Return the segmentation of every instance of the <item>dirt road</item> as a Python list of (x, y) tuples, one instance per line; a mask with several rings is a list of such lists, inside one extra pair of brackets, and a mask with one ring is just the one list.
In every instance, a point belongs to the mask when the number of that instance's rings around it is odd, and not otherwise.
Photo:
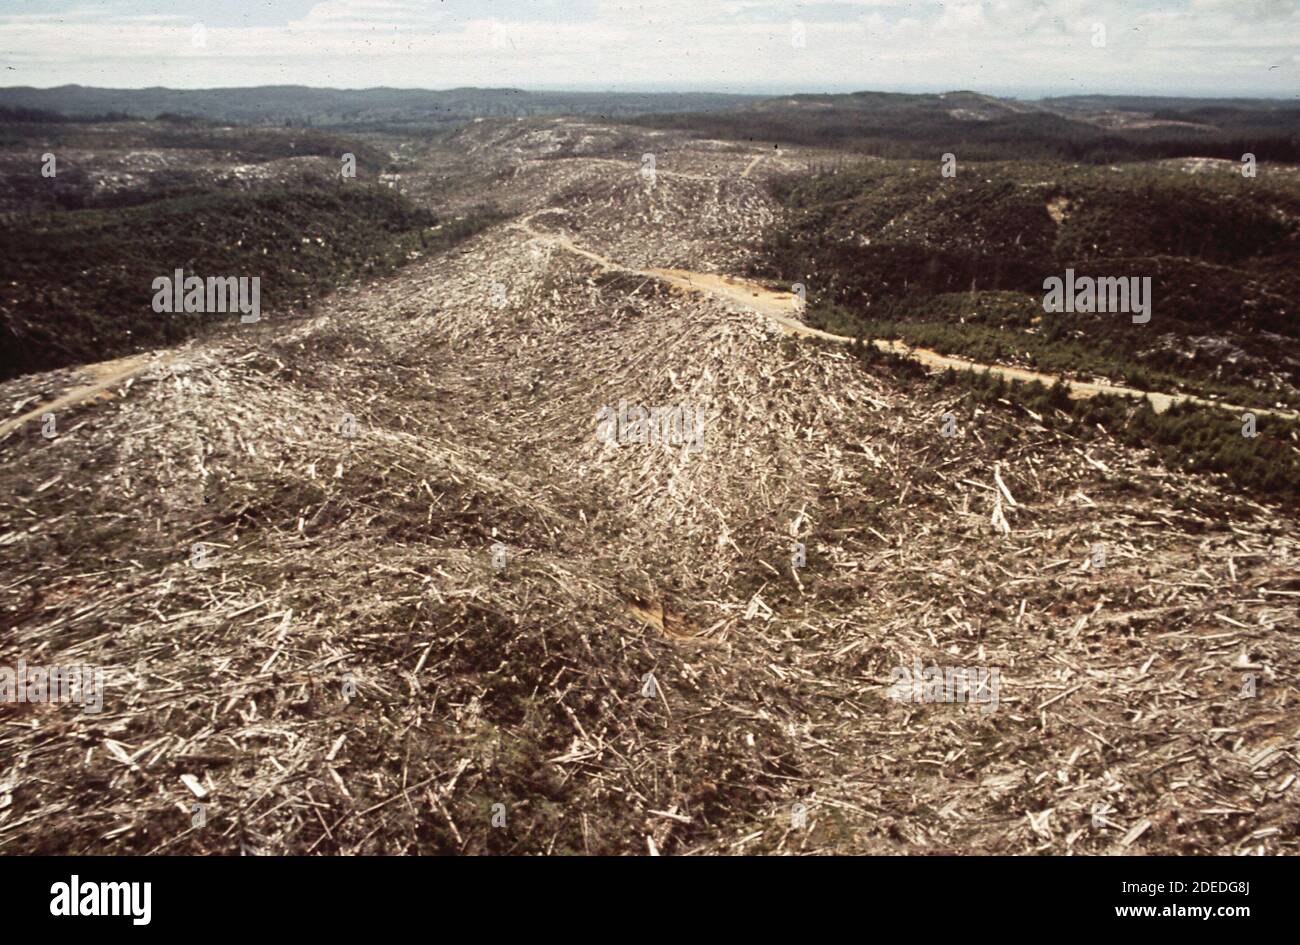
[[(794, 294), (736, 277), (681, 269), (659, 268), (641, 269), (625, 266), (599, 253), (578, 245), (564, 234), (538, 230), (532, 224), (533, 218), (545, 214), (565, 215), (567, 210), (547, 208), (526, 215), (514, 224), (534, 239), (556, 246), (594, 262), (605, 270), (629, 273), (655, 279), (687, 291), (709, 295), (771, 319), (788, 335), (847, 344), (854, 339), (808, 326), (798, 318), (801, 304)], [(1192, 403), (1240, 414), (1244, 412), (1300, 420), (1300, 413), (1272, 408), (1250, 407), (1210, 400), (1192, 395), (1142, 391), (1124, 386), (1068, 379), (1028, 369), (977, 362), (923, 348), (910, 347), (898, 341), (873, 340), (878, 349), (905, 356), (937, 372), (948, 369), (984, 372), (1016, 382), (1036, 381), (1049, 386), (1061, 379), (1073, 400), (1085, 399), (1103, 394), (1150, 401), (1157, 414), (1167, 411), (1174, 403)], [(91, 379), (13, 418), (0, 422), (0, 439), (41, 415), (75, 406), (97, 396), (168, 356), (155, 353), (143, 353), (83, 367)], [(763, 158), (762, 154), (751, 161), (745, 175)], [(601, 160), (600, 163), (627, 163)]]
[(47, 412), (53, 412), (77, 405), (104, 393), (110, 388), (133, 377), (150, 365), (166, 363), (167, 356), (146, 352), (85, 366), (81, 370), (91, 377), (88, 381), (69, 389), (56, 398), (46, 401), (16, 417), (3, 421), (0, 425), (0, 439), (27, 422), (38, 419)]
[[(595, 262), (605, 269), (653, 278), (686, 290), (710, 295), (772, 319), (787, 335), (818, 339), (845, 344), (853, 342), (852, 338), (827, 332), (805, 324), (798, 317), (801, 303), (794, 294), (736, 277), (677, 269), (658, 268), (640, 269), (624, 266), (600, 254), (579, 246), (562, 234), (540, 231), (532, 226), (533, 217), (548, 213), (563, 214), (562, 210), (544, 209), (525, 216), (516, 224), (533, 238), (555, 245)], [(984, 372), (1016, 382), (1036, 381), (1048, 386), (1060, 381), (1065, 384), (1072, 400), (1087, 399), (1102, 394), (1150, 401), (1156, 413), (1163, 413), (1176, 403), (1190, 403), (1225, 410), (1239, 414), (1248, 410), (1254, 414), (1300, 419), (1300, 413), (1272, 408), (1247, 407), (1189, 395), (1142, 391), (1124, 386), (1068, 379), (1058, 375), (1021, 368), (977, 362), (927, 349), (911, 347), (897, 341), (873, 340), (878, 349), (905, 356), (937, 372), (948, 369)]]

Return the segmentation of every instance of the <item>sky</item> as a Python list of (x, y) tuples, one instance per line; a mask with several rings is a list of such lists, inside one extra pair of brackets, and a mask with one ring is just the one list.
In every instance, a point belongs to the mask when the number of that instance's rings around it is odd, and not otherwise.
[(1112, 93), (1296, 98), (1300, 85), (1300, 3), (1296, 0), (839, 0), (808, 2), (782, 0), (165, 0), (0, 0), (0, 86), (77, 84), (121, 88), (149, 87), (198, 88), (286, 84), (341, 88), (515, 87), (534, 90), (703, 91), (771, 93), (861, 90), (936, 91), (967, 89), (1003, 95)]

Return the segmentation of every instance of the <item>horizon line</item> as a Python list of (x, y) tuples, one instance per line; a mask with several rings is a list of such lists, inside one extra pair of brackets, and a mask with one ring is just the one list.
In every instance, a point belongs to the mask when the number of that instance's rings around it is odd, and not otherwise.
[(780, 89), (756, 86), (739, 89), (698, 86), (642, 88), (574, 85), (569, 87), (486, 86), (464, 85), (443, 87), (378, 85), (357, 87), (317, 86), (298, 83), (186, 87), (158, 85), (138, 86), (100, 86), (69, 82), (56, 85), (0, 85), (0, 92), (15, 90), (51, 91), (73, 88), (109, 92), (142, 92), (159, 91), (184, 93), (254, 91), (261, 89), (300, 89), (325, 92), (358, 93), (382, 91), (443, 93), (461, 91), (497, 92), (531, 94), (654, 95), (713, 95), (764, 99), (808, 95), (894, 94), (903, 95), (941, 95), (967, 93), (999, 98), (1031, 101), (1052, 98), (1142, 98), (1175, 99), (1185, 98), (1230, 100), (1237, 99), (1284, 102), (1300, 100), (1300, 91), (1288, 97), (1258, 92), (1249, 93), (1213, 94), (1190, 91), (1178, 94), (1144, 91), (1090, 91), (1055, 89), (999, 89), (985, 92), (975, 88), (928, 89), (889, 87), (865, 88), (831, 86), (820, 89)]

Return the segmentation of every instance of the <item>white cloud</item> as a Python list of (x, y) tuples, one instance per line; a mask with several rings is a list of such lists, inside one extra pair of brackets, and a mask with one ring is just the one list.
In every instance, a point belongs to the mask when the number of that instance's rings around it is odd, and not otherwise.
[[(1294, 96), (1296, 73), (1293, 56), (1300, 18), (1294, 0), (955, 0), (946, 3), (897, 0), (540, 0), (475, 4), (413, 0), (322, 0), (278, 22), (240, 18), (237, 6), (254, 0), (225, 0), (220, 21), (207, 24), (206, 45), (195, 49), (189, 38), (193, 18), (171, 6), (134, 0), (113, 0), (97, 5), (0, 14), (0, 59), (14, 68), (5, 75), (14, 84), (166, 85), (192, 87), (288, 83), (360, 87), (382, 84), (415, 87), (510, 85), (539, 88), (585, 87), (822, 89), (869, 88), (1078, 89)], [(1092, 24), (1106, 24), (1106, 48), (1091, 47)], [(805, 46), (791, 43), (790, 22), (804, 24)]]

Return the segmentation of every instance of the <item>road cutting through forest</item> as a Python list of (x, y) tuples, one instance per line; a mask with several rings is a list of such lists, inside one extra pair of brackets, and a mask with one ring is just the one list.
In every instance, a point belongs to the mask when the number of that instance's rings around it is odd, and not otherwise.
[[(540, 231), (531, 226), (533, 218), (543, 214), (565, 214), (564, 209), (546, 208), (526, 215), (514, 224), (535, 239), (557, 246), (595, 262), (605, 270), (652, 278), (686, 291), (710, 295), (769, 318), (787, 335), (846, 344), (852, 343), (853, 338), (824, 331), (806, 324), (798, 317), (802, 303), (795, 294), (736, 277), (671, 268), (639, 269), (622, 265), (596, 252), (579, 246), (563, 234)], [(1104, 395), (1149, 400), (1156, 413), (1163, 413), (1175, 404), (1190, 403), (1240, 414), (1244, 412), (1300, 420), (1300, 413), (1272, 408), (1246, 407), (1190, 395), (1143, 391), (1119, 385), (1069, 379), (1057, 375), (1016, 367), (983, 363), (907, 345), (899, 341), (875, 339), (872, 343), (879, 349), (909, 358), (934, 371), (952, 370), (983, 372), (1012, 381), (1024, 383), (1035, 381), (1047, 386), (1062, 382), (1071, 399), (1078, 400)]]
[(159, 358), (155, 353), (143, 352), (137, 354), (84, 366), (77, 371), (88, 376), (88, 380), (66, 391), (59, 396), (44, 402), (20, 415), (0, 423), (0, 439), (28, 422), (41, 419), (43, 415), (75, 406), (95, 396), (108, 393), (109, 389), (135, 376), (147, 367), (164, 363), (170, 358)]
[[(787, 335), (847, 344), (854, 339), (808, 326), (799, 317), (801, 303), (794, 294), (738, 277), (673, 268), (640, 269), (623, 265), (576, 243), (562, 233), (540, 231), (532, 226), (533, 218), (545, 214), (565, 215), (563, 208), (545, 208), (526, 215), (510, 225), (523, 230), (530, 237), (592, 261), (606, 271), (620, 272), (654, 279), (684, 291), (712, 296), (770, 319)], [(1061, 380), (1071, 399), (1080, 400), (1102, 395), (1148, 400), (1158, 414), (1181, 402), (1225, 410), (1239, 415), (1245, 412), (1300, 421), (1300, 413), (1274, 408), (1247, 407), (1189, 395), (1142, 391), (1119, 385), (1071, 379), (1023, 368), (978, 362), (891, 340), (876, 339), (871, 342), (880, 350), (907, 357), (934, 371), (952, 370), (983, 372), (1015, 382), (1038, 382), (1049, 386)], [(78, 370), (88, 378), (80, 384), (0, 424), (0, 439), (47, 412), (67, 409), (101, 395), (152, 366), (165, 365), (176, 353), (147, 352), (84, 366)]]

